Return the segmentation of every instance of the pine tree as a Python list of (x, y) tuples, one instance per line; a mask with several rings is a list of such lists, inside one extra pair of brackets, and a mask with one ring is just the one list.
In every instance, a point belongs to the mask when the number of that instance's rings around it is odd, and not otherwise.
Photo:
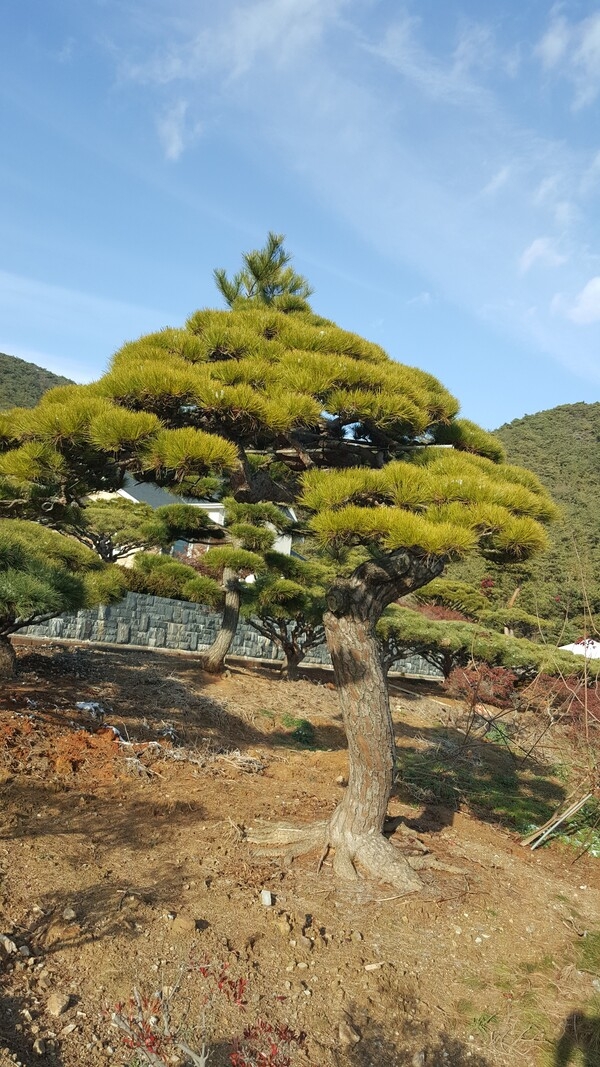
[[(439, 578), (419, 590), (414, 599), (417, 603), (424, 604), (438, 605), (458, 611), (471, 620), (478, 620), (487, 627), (498, 630), (508, 636), (535, 638), (542, 636), (550, 628), (550, 623), (536, 614), (532, 614), (520, 608), (517, 601), (519, 588), (505, 601), (499, 599), (494, 588), (494, 595), (485, 595), (476, 584), (449, 578)], [(490, 578), (492, 589), (494, 584)]]
[(270, 552), (266, 558), (269, 569), (258, 577), (246, 590), (242, 605), (243, 614), (256, 631), (281, 648), (284, 655), (282, 678), (292, 681), (299, 679), (299, 667), (309, 651), (323, 643), (325, 639), (323, 620), (326, 587), (331, 580), (331, 573), (328, 568), (293, 557)]
[(535, 643), (526, 639), (512, 637), (478, 624), (465, 621), (431, 619), (421, 613), (401, 605), (391, 605), (383, 614), (377, 626), (377, 633), (383, 645), (384, 665), (389, 669), (394, 661), (408, 655), (418, 655), (448, 678), (455, 668), (464, 667), (471, 663), (484, 663), (490, 666), (501, 666), (514, 670), (520, 679), (530, 680), (539, 673), (567, 676), (576, 675), (585, 669), (583, 659), (549, 645)]
[(45, 525), (72, 536), (98, 554), (105, 562), (112, 563), (122, 560), (134, 552), (154, 547), (166, 548), (178, 540), (197, 542), (207, 537), (215, 527), (203, 510), (193, 506), (182, 504), (171, 504), (154, 509), (147, 503), (136, 503), (118, 496), (114, 496), (108, 499), (86, 500), (80, 505), (74, 504), (60, 509), (60, 515), (44, 516)]
[(199, 655), (203, 669), (214, 674), (222, 672), (238, 626), (243, 595), (249, 588), (245, 580), (250, 575), (260, 575), (268, 568), (268, 558), (279, 559), (280, 554), (271, 550), (277, 534), (288, 530), (294, 523), (281, 509), (270, 503), (259, 504), (239, 503), (228, 497), (224, 502), (224, 526), (212, 526), (212, 536), (221, 538), (221, 544), (209, 548), (203, 555), (184, 560), (144, 555), (135, 556), (134, 571), (128, 579), (129, 588), (135, 591), (204, 603), (222, 611), (221, 623), (214, 643)]
[(205, 573), (220, 580), (223, 596), (223, 613), (219, 631), (211, 647), (202, 654), (202, 667), (210, 673), (216, 674), (223, 671), (226, 657), (230, 649), (238, 627), (246, 576), (260, 574), (266, 568), (265, 557), (272, 549), (276, 534), (288, 530), (292, 523), (282, 510), (269, 502), (263, 503), (238, 502), (231, 498), (226, 498), (224, 533), (227, 542), (221, 547), (211, 549), (200, 559), (200, 569)]
[[(108, 372), (93, 385), (58, 390), (60, 403), (49, 392), (37, 409), (7, 421), (0, 415), (0, 437), (6, 451), (0, 458), (0, 476), (40, 497), (49, 484), (59, 501), (89, 482), (118, 484), (125, 471), (192, 496), (203, 496), (207, 478), (215, 479), (240, 503), (274, 502), (294, 505), (315, 542), (340, 560), (338, 575), (327, 588), (324, 624), (349, 745), (349, 787), (331, 819), (311, 827), (252, 834), (273, 845), (287, 843), (290, 855), (312, 848), (334, 849), (334, 868), (340, 876), (356, 877), (357, 867), (408, 892), (419, 888), (419, 879), (403, 857), (383, 837), (382, 828), (394, 776), (395, 754), (384, 667), (375, 628), (386, 606), (440, 576), (448, 562), (474, 551), (504, 563), (526, 559), (547, 546), (544, 524), (556, 516), (554, 506), (535, 475), (505, 463), (500, 441), (458, 415), (458, 403), (430, 373), (395, 362), (379, 347), (310, 312), (302, 298), (300, 311), (252, 298), (235, 297), (230, 311), (200, 310), (180, 329), (169, 328), (125, 345), (113, 358)], [(361, 562), (343, 563), (349, 548), (356, 548)]]
[(15, 672), (15, 655), (9, 639), (10, 635), (25, 627), (44, 621), (63, 612), (74, 612), (84, 607), (119, 599), (124, 594), (125, 586), (118, 568), (106, 566), (97, 555), (72, 539), (28, 521), (18, 520), (4, 520), (0, 525), (0, 678), (10, 677)]

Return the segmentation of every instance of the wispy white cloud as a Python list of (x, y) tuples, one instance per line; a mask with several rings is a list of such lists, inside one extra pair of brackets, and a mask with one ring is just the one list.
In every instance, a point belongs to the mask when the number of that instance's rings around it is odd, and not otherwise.
[(495, 173), (488, 183), (482, 188), (482, 195), (486, 196), (490, 196), (506, 185), (509, 180), (511, 173), (511, 166), (505, 165)]
[(199, 121), (193, 122), (188, 121), (189, 104), (187, 100), (181, 99), (166, 107), (157, 119), (157, 131), (167, 160), (177, 161), (186, 149), (198, 138), (202, 131), (202, 125)]
[(116, 299), (104, 298), (78, 290), (50, 284), (10, 272), (0, 270), (0, 298), (4, 305), (12, 300), (32, 308), (37, 301), (43, 309), (54, 305), (57, 315), (64, 309), (75, 309), (75, 313), (90, 314), (95, 316), (119, 313), (141, 312), (145, 314), (156, 314), (152, 310), (141, 305), (130, 304)]
[(553, 68), (565, 57), (571, 43), (572, 31), (566, 19), (562, 16), (555, 14), (551, 23), (536, 47), (535, 51), (546, 68)]
[[(369, 19), (374, 0), (224, 0), (200, 18), (195, 3), (179, 1), (187, 16), (185, 31), (168, 32), (150, 55), (123, 52), (121, 72), (147, 87), (152, 107), (181, 84), (189, 108), (171, 111), (169, 128), (163, 130), (163, 147), (174, 159), (184, 148), (186, 125), (199, 106), (208, 120), (255, 130), (270, 166), (282, 168), (282, 179), (291, 186), (298, 182), (334, 215), (390, 261), (417, 270), (425, 293), (433, 292), (479, 316), (512, 335), (579, 369), (585, 362), (574, 349), (574, 321), (562, 311), (559, 330), (548, 310), (553, 293), (550, 268), (564, 267), (563, 289), (576, 291), (582, 258), (589, 254), (589, 234), (579, 233), (578, 199), (589, 156), (536, 132), (497, 90), (498, 77), (518, 76), (518, 48), (485, 26), (460, 24), (451, 46), (431, 46), (434, 28), (425, 17), (412, 17), (410, 3), (387, 18)], [(571, 25), (559, 23), (557, 14), (551, 22), (555, 32), (537, 50), (548, 71), (561, 69), (574, 50)], [(522, 249), (519, 275), (515, 270), (515, 249)], [(494, 195), (509, 186), (511, 197)], [(532, 224), (542, 236), (531, 240)]]
[(460, 36), (452, 55), (444, 59), (435, 57), (419, 43), (419, 31), (423, 23), (420, 18), (403, 14), (389, 26), (380, 41), (365, 46), (373, 54), (384, 60), (430, 99), (457, 105), (468, 103), (479, 108), (489, 104), (491, 100), (484, 88), (473, 76), (474, 72), (491, 62), (491, 39), (488, 31), (482, 27), (469, 26)]
[(560, 266), (566, 262), (566, 257), (557, 251), (551, 239), (546, 237), (537, 238), (524, 250), (519, 259), (519, 270), (523, 275), (536, 264), (546, 267), (556, 267)]
[(555, 71), (571, 81), (575, 90), (573, 108), (578, 109), (590, 104), (595, 100), (600, 92), (600, 10), (578, 21), (569, 21), (555, 8), (549, 26), (535, 50), (545, 68), (549, 71)]
[(573, 173), (560, 173), (554, 172), (544, 177), (534, 191), (532, 201), (534, 205), (547, 209), (551, 217), (558, 227), (563, 230), (569, 227), (576, 219), (579, 213), (575, 200), (579, 191), (580, 180)]
[(425, 290), (407, 301), (407, 306), (426, 307), (431, 305), (433, 301), (433, 296), (429, 291)]
[(578, 325), (590, 325), (600, 321), (600, 276), (596, 276), (590, 279), (575, 299), (572, 305), (567, 312), (569, 318)]
[(320, 38), (328, 25), (349, 4), (351, 0), (255, 0), (250, 3), (224, 6), (220, 17), (208, 28), (206, 14), (202, 12), (189, 16), (184, 38), (159, 47), (152, 56), (132, 61), (125, 59), (122, 68), (124, 74), (139, 81), (167, 84), (177, 81), (196, 81), (215, 71), (225, 72), (228, 80), (239, 79), (264, 60), (269, 67), (283, 69)]
[(455, 78), (471, 76), (472, 72), (487, 71), (495, 66), (497, 58), (496, 42), (489, 26), (480, 23), (468, 22), (461, 27), (452, 56), (452, 71)]
[(600, 150), (593, 157), (588, 165), (585, 169), (581, 178), (580, 189), (582, 195), (586, 196), (598, 189), (600, 186)]

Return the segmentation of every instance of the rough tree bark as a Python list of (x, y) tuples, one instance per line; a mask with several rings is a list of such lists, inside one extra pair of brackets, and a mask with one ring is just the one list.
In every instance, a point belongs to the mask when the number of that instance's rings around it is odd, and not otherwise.
[(13, 647), (8, 637), (4, 634), (0, 634), (0, 679), (8, 679), (13, 677), (16, 672), (16, 655)]
[(287, 681), (296, 681), (300, 678), (299, 671), (300, 663), (305, 659), (305, 651), (297, 647), (293, 642), (282, 642), (282, 647), (285, 657), (281, 671), (281, 679)]
[(250, 830), (248, 839), (270, 850), (284, 851), (289, 859), (319, 845), (324, 853), (334, 848), (333, 870), (344, 878), (356, 878), (359, 867), (370, 876), (392, 884), (403, 894), (420, 889), (421, 882), (408, 862), (383, 836), (383, 824), (393, 783), (395, 748), (388, 693), (381, 649), (375, 633), (375, 626), (385, 607), (392, 601), (426, 584), (443, 571), (444, 560), (438, 557), (420, 557), (409, 551), (397, 551), (379, 560), (362, 564), (350, 578), (340, 580), (329, 590), (324, 624), (348, 743), (349, 781), (344, 797), (329, 821), (303, 828), (283, 827)]
[(206, 651), (201, 654), (201, 662), (203, 669), (210, 673), (219, 674), (224, 670), (226, 657), (232, 645), (237, 629), (239, 620), (241, 597), (238, 578), (235, 571), (226, 567), (223, 572), (223, 584), (225, 592), (225, 604), (220, 629), (214, 642)]

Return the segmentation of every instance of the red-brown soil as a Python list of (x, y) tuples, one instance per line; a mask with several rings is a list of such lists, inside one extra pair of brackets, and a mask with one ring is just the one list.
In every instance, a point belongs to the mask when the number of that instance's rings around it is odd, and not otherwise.
[[(234, 666), (222, 680), (199, 672), (193, 657), (19, 642), (19, 677), (4, 686), (0, 706), (0, 929), (22, 952), (0, 952), (0, 1062), (72, 1067), (148, 1062), (128, 1048), (109, 1018), (116, 1004), (166, 989), (176, 1037), (198, 1051), (204, 1037), (213, 1050), (210, 1065), (229, 1064), (233, 1040), (260, 1021), (307, 1035), (289, 1051), (291, 1065), (360, 1067), (404, 1065), (498, 1067), (551, 1065), (567, 1019), (580, 1011), (560, 1047), (561, 1063), (600, 1064), (599, 977), (580, 947), (600, 930), (600, 862), (558, 843), (534, 852), (520, 846), (518, 834), (489, 815), (416, 800), (418, 793), (401, 790), (391, 803), (393, 841), (414, 854), (424, 847), (440, 862), (462, 869), (460, 874), (435, 869), (423, 874), (423, 894), (400, 898), (387, 886), (336, 882), (327, 863), (317, 875), (317, 856), (308, 856), (286, 868), (271, 858), (253, 856), (243, 830), (257, 820), (307, 822), (330, 813), (344, 788), (345, 749), (334, 689), (324, 673), (289, 685), (272, 673)], [(434, 743), (479, 767), (483, 742), (467, 744), (461, 731), (461, 709), (432, 684), (402, 681), (392, 688), (399, 746), (419, 752)], [(547, 750), (532, 757), (528, 789), (543, 783), (553, 807), (564, 799), (565, 786), (554, 776)], [(315, 748), (303, 749), (291, 738), (297, 718), (315, 726)], [(98, 701), (105, 710), (103, 723), (75, 707), (81, 701)], [(167, 1040), (161, 1053), (166, 1063), (184, 1064), (185, 1055)], [(59, 1017), (48, 1012), (55, 993), (71, 998)], [(147, 1006), (153, 1032), (162, 1026), (161, 1006)], [(262, 889), (273, 893), (272, 907), (261, 904)]]

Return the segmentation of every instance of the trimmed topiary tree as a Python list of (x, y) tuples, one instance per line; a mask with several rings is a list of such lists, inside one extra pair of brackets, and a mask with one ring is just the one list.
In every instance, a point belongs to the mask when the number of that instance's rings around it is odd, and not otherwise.
[(418, 655), (448, 678), (454, 669), (473, 663), (485, 663), (490, 666), (501, 666), (511, 669), (523, 680), (530, 680), (541, 672), (551, 675), (573, 675), (584, 669), (584, 663), (577, 663), (578, 657), (549, 645), (535, 643), (526, 639), (509, 636), (476, 623), (465, 621), (431, 619), (422, 613), (403, 606), (391, 605), (384, 613), (377, 626), (377, 632), (383, 644), (384, 664), (389, 668), (394, 661), (408, 655)]
[(257, 632), (280, 647), (285, 657), (282, 669), (282, 677), (290, 682), (298, 679), (300, 665), (309, 651), (323, 643), (325, 639), (323, 616), (326, 607), (325, 596), (327, 586), (331, 580), (331, 572), (322, 566), (299, 559), (270, 552), (265, 559), (270, 568), (246, 588), (242, 604), (243, 614)]
[(202, 654), (202, 666), (210, 673), (219, 673), (224, 669), (226, 657), (230, 649), (238, 627), (245, 576), (261, 574), (266, 568), (265, 555), (271, 551), (277, 534), (289, 529), (293, 524), (281, 509), (268, 502), (264, 503), (236, 502), (232, 497), (225, 500), (225, 533), (228, 543), (222, 547), (209, 550), (200, 560), (200, 569), (212, 576), (220, 579), (223, 592), (223, 614), (220, 629), (212, 646)]
[(121, 599), (126, 589), (120, 569), (104, 565), (97, 555), (72, 539), (25, 520), (5, 520), (0, 523), (0, 677), (11, 677), (15, 670), (15, 654), (10, 641), (10, 635), (25, 627), (45, 621), (64, 612), (74, 612), (82, 608)]
[(45, 524), (70, 535), (97, 553), (104, 562), (116, 563), (136, 552), (154, 547), (166, 548), (178, 540), (198, 542), (215, 533), (215, 526), (202, 509), (184, 504), (173, 504), (154, 509), (147, 503), (137, 503), (114, 495), (111, 499), (85, 500), (82, 506), (74, 504), (60, 509), (60, 516), (45, 517)]
[(225, 498), (225, 526), (215, 526), (212, 532), (222, 538), (222, 544), (208, 548), (202, 555), (186, 559), (152, 555), (143, 553), (136, 556), (133, 570), (127, 579), (130, 590), (200, 602), (222, 611), (221, 624), (216, 638), (211, 647), (200, 653), (201, 666), (210, 673), (220, 673), (236, 633), (244, 594), (248, 595), (250, 587), (244, 579), (249, 576), (261, 576), (270, 565), (269, 560), (289, 559), (271, 550), (277, 534), (289, 530), (294, 523), (281, 509), (270, 503), (258, 504), (238, 503), (231, 498)]
[[(49, 394), (37, 408), (0, 425), (5, 452), (0, 458), (0, 478), (29, 481), (39, 496), (50, 484), (58, 501), (91, 481), (117, 484), (125, 471), (192, 496), (202, 496), (207, 477), (216, 478), (238, 503), (276, 502), (294, 505), (316, 543), (340, 561), (338, 574), (327, 589), (323, 621), (349, 744), (349, 786), (332, 817), (316, 825), (252, 832), (252, 839), (300, 853), (306, 849), (334, 850), (334, 870), (343, 877), (356, 877), (358, 867), (406, 892), (419, 888), (420, 880), (403, 857), (381, 834), (394, 774), (395, 752), (385, 673), (375, 626), (388, 604), (439, 577), (449, 561), (475, 551), (504, 562), (524, 560), (547, 546), (543, 525), (555, 516), (554, 506), (535, 475), (505, 463), (500, 441), (458, 415), (458, 403), (430, 373), (395, 362), (379, 347), (308, 311), (305, 299), (277, 303), (243, 299), (243, 284), (229, 311), (200, 310), (180, 329), (166, 329), (125, 345), (114, 357), (106, 375), (93, 385), (60, 390), (60, 404)], [(348, 547), (358, 548), (360, 563), (343, 563)]]

